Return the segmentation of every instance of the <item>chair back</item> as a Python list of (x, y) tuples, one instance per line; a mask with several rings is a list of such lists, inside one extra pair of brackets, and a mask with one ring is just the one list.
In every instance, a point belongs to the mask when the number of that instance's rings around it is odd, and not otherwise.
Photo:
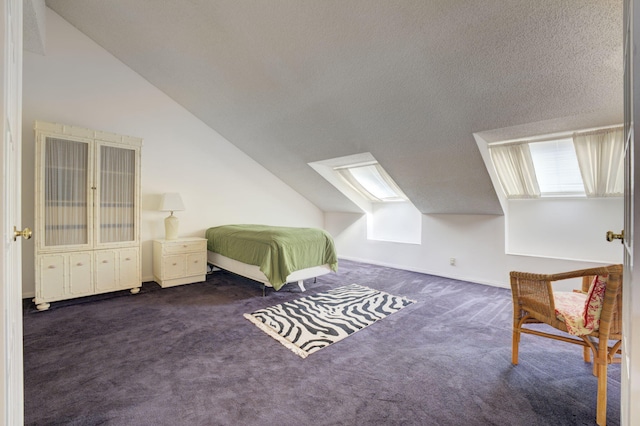
[[(608, 280), (605, 292), (605, 299), (601, 316), (600, 325), (600, 331), (605, 332), (607, 326), (606, 322), (609, 318), (608, 339), (613, 340), (620, 340), (622, 337), (622, 295), (623, 273), (623, 265), (612, 265), (607, 268), (609, 272)], [(607, 312), (610, 308), (611, 312)]]

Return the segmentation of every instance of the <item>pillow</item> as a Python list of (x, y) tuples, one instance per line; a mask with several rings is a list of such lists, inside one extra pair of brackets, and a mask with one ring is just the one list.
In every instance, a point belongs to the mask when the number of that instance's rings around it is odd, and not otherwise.
[(585, 302), (584, 309), (584, 327), (591, 330), (597, 330), (599, 327), (599, 321), (603, 304), (606, 285), (609, 276), (603, 276), (597, 275), (591, 283)]
[(586, 298), (587, 298), (586, 293), (566, 292), (557, 291), (553, 293), (555, 305), (555, 314), (557, 319), (565, 323), (568, 332), (573, 335), (580, 336), (590, 334), (594, 330), (586, 329), (584, 326), (584, 314)]

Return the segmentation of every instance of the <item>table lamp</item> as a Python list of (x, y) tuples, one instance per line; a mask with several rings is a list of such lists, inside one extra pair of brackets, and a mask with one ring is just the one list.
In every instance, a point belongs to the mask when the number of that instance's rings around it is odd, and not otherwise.
[(161, 205), (159, 210), (164, 211), (169, 211), (171, 212), (169, 216), (165, 218), (165, 240), (175, 240), (178, 236), (179, 219), (173, 215), (174, 211), (184, 211), (184, 205), (179, 193), (165, 193), (162, 197)]

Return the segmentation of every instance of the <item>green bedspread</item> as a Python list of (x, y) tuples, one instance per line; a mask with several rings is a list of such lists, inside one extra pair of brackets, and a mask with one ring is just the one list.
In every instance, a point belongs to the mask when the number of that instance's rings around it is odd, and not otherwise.
[(227, 225), (209, 228), (206, 232), (208, 250), (247, 264), (256, 265), (264, 273), (275, 290), (279, 290), (284, 284), (288, 275), (294, 271), (311, 267), (328, 264), (333, 271), (337, 271), (338, 263), (335, 247), (332, 237), (324, 230), (313, 228), (302, 228), (280, 227), (261, 225)]

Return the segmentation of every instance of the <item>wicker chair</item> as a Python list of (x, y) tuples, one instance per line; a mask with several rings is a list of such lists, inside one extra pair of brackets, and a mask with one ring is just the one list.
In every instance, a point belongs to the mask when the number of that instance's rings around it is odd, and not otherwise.
[[(521, 333), (532, 334), (583, 346), (584, 362), (591, 362), (591, 352), (594, 359), (593, 374), (598, 378), (596, 416), (597, 424), (602, 426), (606, 425), (607, 387), (607, 369), (609, 363), (620, 363), (622, 331), (621, 322), (622, 300), (622, 265), (613, 265), (605, 267), (595, 268), (555, 274), (538, 274), (518, 272), (510, 272), (514, 312), (512, 351), (512, 364), (518, 365), (518, 350)], [(578, 336), (570, 334), (565, 319), (558, 319), (552, 286), (556, 281), (582, 277), (582, 293), (586, 294), (596, 276), (607, 277), (598, 328), (588, 334)], [(563, 332), (554, 334), (526, 327), (528, 324), (543, 323)], [(556, 299), (561, 295), (557, 293)]]

